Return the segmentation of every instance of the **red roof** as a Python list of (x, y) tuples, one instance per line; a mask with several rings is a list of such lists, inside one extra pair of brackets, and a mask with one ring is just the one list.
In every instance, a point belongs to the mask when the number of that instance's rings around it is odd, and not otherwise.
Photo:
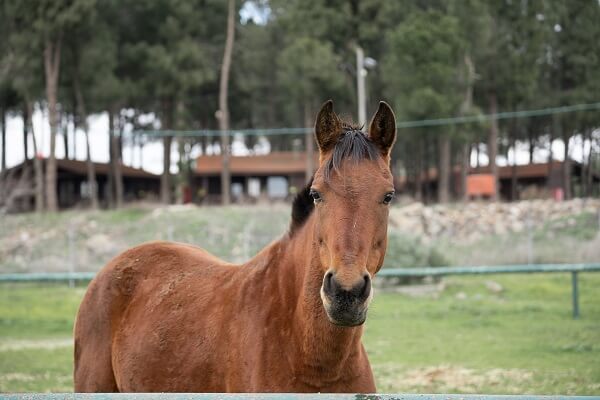
[[(243, 156), (232, 156), (230, 159), (230, 169), (232, 174), (241, 175), (285, 175), (299, 173), (304, 173), (306, 169), (306, 152), (273, 152), (265, 155)], [(200, 175), (218, 175), (222, 170), (222, 155), (216, 155), (214, 156), (201, 156), (196, 159), (196, 173)], [(315, 166), (319, 165), (315, 156)]]
[[(550, 170), (548, 163), (534, 163), (536, 164), (517, 165), (515, 169), (517, 178), (526, 178), (547, 177)], [(506, 166), (498, 167), (498, 177), (507, 179), (512, 177), (513, 166), (510, 165)], [(470, 168), (470, 173), (476, 174), (483, 173), (490, 173), (490, 169), (487, 165), (483, 167), (475, 168)], [(562, 167), (563, 161), (553, 161), (552, 169), (558, 170)]]
[[(76, 174), (87, 174), (87, 162), (78, 160), (61, 159), (57, 159), (57, 168)], [(158, 178), (159, 176), (141, 169), (131, 167), (122, 164), (121, 169), (123, 177), (140, 178)], [(94, 162), (95, 171), (97, 175), (108, 175), (110, 166), (108, 163), (98, 163)]]

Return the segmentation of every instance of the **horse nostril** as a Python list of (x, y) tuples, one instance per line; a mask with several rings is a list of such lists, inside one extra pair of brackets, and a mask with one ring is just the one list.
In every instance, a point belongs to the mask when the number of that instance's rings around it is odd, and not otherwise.
[(331, 293), (333, 286), (332, 281), (333, 277), (333, 273), (330, 271), (326, 273), (324, 278), (323, 285), (324, 291), (327, 293)]
[(364, 276), (364, 284), (361, 292), (359, 296), (361, 299), (365, 300), (369, 297), (371, 290), (371, 280), (370, 275), (366, 274)]

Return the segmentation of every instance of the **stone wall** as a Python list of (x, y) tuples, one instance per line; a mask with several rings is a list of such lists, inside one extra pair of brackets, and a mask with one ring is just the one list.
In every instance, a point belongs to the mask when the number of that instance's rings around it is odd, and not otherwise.
[(538, 228), (549, 222), (559, 221), (564, 225), (575, 224), (574, 217), (582, 213), (589, 213), (600, 216), (600, 199), (575, 199), (570, 201), (558, 202), (551, 200), (532, 200), (510, 203), (499, 203), (471, 202), (464, 204), (456, 204), (425, 206), (421, 203), (413, 203), (398, 207), (393, 207), (390, 211), (390, 224), (391, 228), (427, 239), (450, 237), (462, 240), (473, 241), (485, 235), (496, 234), (505, 234), (513, 232), (521, 232), (529, 228)]

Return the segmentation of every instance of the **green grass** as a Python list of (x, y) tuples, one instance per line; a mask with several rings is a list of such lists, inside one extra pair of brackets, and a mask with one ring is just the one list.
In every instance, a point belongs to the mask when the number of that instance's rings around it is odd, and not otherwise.
[[(448, 278), (448, 287), (439, 299), (409, 298), (391, 294), (379, 295), (369, 318), (366, 341), (381, 391), (456, 392), (554, 394), (597, 394), (600, 390), (600, 292), (596, 289), (600, 283), (600, 275), (591, 273), (581, 279), (581, 297), (582, 319), (571, 320), (570, 281), (568, 274), (550, 275), (514, 275)], [(486, 289), (484, 282), (491, 279), (505, 287), (502, 293), (495, 295)], [(431, 373), (417, 385), (414, 372), (416, 368), (422, 376)], [(455, 372), (467, 369), (457, 376)]]
[(70, 289), (64, 285), (43, 285), (25, 284), (23, 285), (0, 285), (0, 392), (23, 392), (72, 391), (72, 347), (69, 343), (72, 333), (74, 317), (85, 288)]
[[(370, 310), (364, 339), (373, 367), (380, 392), (528, 394), (600, 394), (600, 274), (580, 274), (580, 320), (571, 320), (570, 276), (566, 274), (510, 275), (479, 277), (452, 277), (445, 280), (446, 288), (438, 296), (414, 298), (399, 294), (379, 291)], [(69, 343), (73, 318), (85, 289), (81, 288), (70, 289), (62, 285), (13, 284), (0, 286), (0, 391), (72, 391), (72, 348)], [(499, 293), (490, 292), (484, 284), (489, 279), (501, 284), (504, 290)]]
[[(571, 319), (570, 275), (566, 274), (485, 276), (445, 278), (446, 289), (435, 296), (414, 298), (395, 293), (378, 291), (368, 319), (365, 340), (380, 392), (586, 394), (600, 394), (600, 274), (589, 273), (580, 275), (582, 319), (575, 321)], [(145, 241), (163, 239), (194, 243), (229, 261), (240, 262), (247, 259), (286, 230), (289, 219), (289, 206), (276, 205), (267, 207), (216, 207), (160, 209), (134, 208), (105, 212), (68, 212), (53, 214), (4, 216), (0, 225), (0, 272), (67, 271), (73, 259), (77, 270), (95, 271), (121, 250)], [(69, 289), (66, 285), (0, 284), (0, 391), (72, 391), (72, 323), (85, 288)], [(600, 241), (596, 215), (583, 213), (548, 223), (531, 233), (486, 236), (475, 242), (440, 239), (427, 242), (396, 229), (390, 229), (386, 266), (509, 264), (526, 262), (529, 255), (527, 245), (533, 243), (533, 262), (584, 262), (600, 260)], [(503, 292), (493, 294), (484, 285), (488, 279), (503, 285)], [(69, 247), (69, 230), (74, 240)]]

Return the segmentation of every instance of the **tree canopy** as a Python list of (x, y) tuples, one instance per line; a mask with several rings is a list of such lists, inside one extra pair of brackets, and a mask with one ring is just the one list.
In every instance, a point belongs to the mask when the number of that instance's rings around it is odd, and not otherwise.
[[(369, 0), (237, 0), (237, 15), (228, 99), (231, 128), (306, 127), (320, 104), (329, 97), (335, 100), (336, 108), (352, 115), (357, 108), (355, 54), (356, 45), (378, 63), (366, 76), (368, 111), (372, 113), (381, 99), (390, 102), (400, 121), (454, 117), (595, 102), (600, 101), (600, 3), (593, 0), (576, 0), (565, 2), (499, 0), (401, 1)], [(163, 129), (218, 129), (215, 113), (219, 107), (219, 77), (226, 34), (227, 2), (220, 0), (69, 0), (37, 2), (6, 0), (0, 8), (0, 107), (3, 113), (19, 113), (27, 102), (49, 108), (56, 134), (60, 119), (71, 114), (81, 120), (92, 113), (107, 112), (116, 119), (110, 129), (129, 123), (139, 127), (136, 117), (143, 114), (155, 114)], [(574, 134), (596, 140), (591, 133), (600, 125), (598, 110), (551, 117), (410, 129), (400, 132), (400, 140), (393, 157), (395, 173), (419, 175), (429, 167), (437, 167), (446, 181), (460, 153), (467, 162), (471, 147), (483, 143), (493, 159), (517, 141), (527, 141), (534, 148), (559, 137), (567, 143)], [(272, 138), (274, 150), (288, 139)], [(133, 110), (123, 123), (121, 110)], [(202, 140), (190, 141), (189, 145), (202, 144)]]

